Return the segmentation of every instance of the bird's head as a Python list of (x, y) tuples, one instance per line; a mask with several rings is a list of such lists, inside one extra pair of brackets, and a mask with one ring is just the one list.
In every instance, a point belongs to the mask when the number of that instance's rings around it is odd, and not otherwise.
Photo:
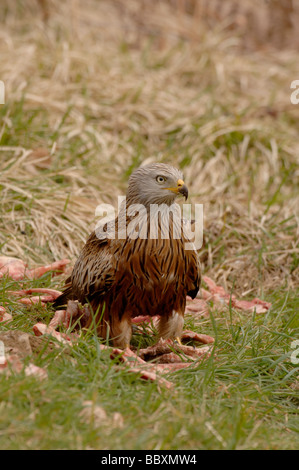
[(151, 204), (165, 204), (170, 205), (174, 203), (175, 199), (179, 196), (184, 196), (186, 200), (188, 196), (188, 189), (183, 180), (182, 172), (176, 168), (167, 164), (161, 163), (155, 163), (139, 167), (139, 168), (134, 171), (130, 177), (127, 195), (130, 204), (142, 204), (147, 207)]

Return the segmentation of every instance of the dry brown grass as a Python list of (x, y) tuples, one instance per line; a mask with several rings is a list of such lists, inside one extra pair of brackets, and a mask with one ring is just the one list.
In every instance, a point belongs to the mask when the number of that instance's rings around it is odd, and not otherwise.
[[(250, 2), (244, 2), (244, 9), (235, 9), (233, 1), (221, 2), (226, 5), (218, 9), (217, 2), (183, 2), (106, 0), (29, 2), (7, 2), (2, 11), (0, 34), (0, 78), (6, 85), (6, 106), (1, 105), (0, 144), (1, 225), (0, 240), (2, 253), (21, 257), (31, 264), (61, 257), (75, 258), (93, 224), (96, 205), (102, 202), (115, 202), (117, 194), (124, 193), (129, 171), (146, 159), (168, 161), (182, 166), (191, 191), (192, 202), (204, 202), (206, 235), (202, 255), (204, 271), (230, 289), (233, 284), (238, 292), (255, 296), (277, 287), (298, 287), (299, 274), (298, 261), (298, 108), (290, 103), (290, 82), (299, 78), (296, 45), (292, 38), (293, 25), (278, 27), (282, 39), (277, 45), (277, 36), (273, 39), (270, 27), (264, 28), (259, 36), (259, 22), (252, 19), (263, 14), (271, 22), (268, 4), (247, 11)], [(289, 10), (276, 16), (286, 22)], [(297, 12), (298, 2), (294, 1), (291, 7)], [(297, 13), (291, 13), (293, 23)]]

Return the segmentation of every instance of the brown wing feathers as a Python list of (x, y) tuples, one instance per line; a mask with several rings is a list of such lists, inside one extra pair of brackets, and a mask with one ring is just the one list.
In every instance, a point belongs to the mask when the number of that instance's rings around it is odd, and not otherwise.
[[(117, 309), (120, 319), (125, 312), (121, 310), (125, 304), (129, 306), (131, 316), (146, 315), (169, 314), (172, 309), (181, 311), (185, 306), (185, 298), (187, 294), (193, 298), (197, 295), (200, 285), (200, 272), (197, 256), (195, 252), (179, 250), (180, 240), (173, 240), (171, 244), (164, 240), (160, 240), (158, 245), (148, 240), (133, 240), (101, 241), (96, 244), (93, 233), (85, 246), (74, 267), (72, 275), (68, 280), (63, 294), (54, 303), (55, 308), (66, 303), (71, 299), (77, 299), (83, 303), (88, 301), (97, 305), (106, 301), (107, 308)], [(123, 244), (121, 248), (116, 245)]]
[[(171, 335), (180, 334), (183, 325), (179, 317), (183, 318), (186, 302), (186, 296), (195, 297), (200, 287), (200, 269), (197, 251), (184, 251), (184, 235), (179, 239), (173, 239), (171, 231), (169, 240), (160, 237), (156, 240), (138, 238), (114, 239), (107, 239), (99, 240), (94, 231), (87, 241), (73, 269), (72, 275), (67, 280), (63, 294), (54, 303), (55, 308), (66, 303), (70, 299), (78, 299), (81, 303), (89, 302), (94, 310), (102, 313), (102, 306), (105, 306), (104, 322), (110, 325), (110, 336), (119, 338), (114, 343), (123, 348), (130, 341), (131, 329), (130, 318), (141, 315), (161, 315), (161, 335)], [(107, 334), (106, 326), (102, 325), (97, 332), (102, 335)]]

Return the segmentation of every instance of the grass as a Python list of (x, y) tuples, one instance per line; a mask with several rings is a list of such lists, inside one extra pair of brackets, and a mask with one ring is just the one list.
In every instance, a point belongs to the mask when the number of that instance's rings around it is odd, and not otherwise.
[[(1, 58), (0, 75), (6, 86), (6, 105), (0, 105), (0, 249), (2, 254), (20, 257), (32, 267), (67, 256), (73, 263), (94, 224), (96, 206), (101, 202), (115, 203), (117, 195), (124, 193), (130, 172), (144, 160), (172, 162), (182, 168), (191, 193), (191, 201), (204, 203), (205, 241), (200, 253), (204, 272), (228, 290), (243, 298), (262, 297), (274, 305), (266, 315), (242, 314), (233, 309), (211, 306), (210, 318), (205, 321), (186, 316), (186, 327), (216, 337), (215, 355), (194, 369), (177, 372), (168, 377), (176, 386), (170, 391), (128, 373), (98, 349), (98, 340), (91, 332), (80, 337), (79, 343), (70, 350), (61, 347), (34, 352), (34, 363), (47, 369), (49, 378), (42, 382), (23, 373), (0, 377), (0, 449), (293, 449), (298, 448), (298, 366), (290, 362), (291, 344), (298, 336), (299, 269), (298, 264), (298, 132), (297, 107), (290, 104), (290, 83), (296, 78), (297, 52), (289, 46), (282, 49), (260, 48), (244, 51), (243, 39), (253, 40), (248, 30), (241, 39), (237, 32), (220, 27), (208, 29), (201, 18), (180, 12), (163, 2), (156, 2), (153, 8), (140, 9), (135, 1), (87, 1), (83, 9), (79, 4), (51, 0), (49, 21), (44, 25), (37, 2), (26, 9), (23, 2), (7, 2), (2, 12), (0, 43)], [(14, 320), (0, 331), (15, 329), (30, 333), (36, 321), (49, 322), (53, 313), (52, 307), (22, 307), (6, 291), (21, 288), (21, 284), (2, 278), (0, 286), (0, 304), (6, 302)], [(94, 421), (86, 422), (80, 414), (87, 399), (107, 410), (108, 422), (99, 427)], [(24, 282), (29, 287), (62, 287), (63, 278), (47, 275), (38, 280)], [(112, 425), (112, 415), (120, 412), (125, 423), (121, 429)], [(134, 342), (153, 343), (154, 337), (141, 338), (135, 335)]]
[[(194, 319), (187, 317), (186, 324), (196, 330), (212, 334), (216, 337), (215, 353), (205, 364), (200, 364), (192, 370), (184, 370), (171, 375), (170, 379), (176, 385), (172, 391), (158, 387), (156, 383), (144, 382), (135, 375), (128, 374), (125, 369), (118, 369), (105, 352), (100, 352), (97, 347), (98, 339), (91, 333), (82, 337), (73, 349), (60, 348), (35, 354), (35, 364), (48, 369), (49, 379), (41, 382), (37, 379), (25, 377), (22, 373), (1, 380), (1, 448), (22, 449), (48, 449), (52, 448), (67, 449), (89, 448), (112, 449), (293, 449), (298, 446), (298, 392), (290, 385), (295, 383), (298, 370), (290, 361), (290, 345), (298, 328), (298, 320), (295, 316), (298, 306), (298, 300), (295, 296), (287, 299), (280, 292), (270, 312), (265, 316), (258, 317), (241, 315), (234, 311), (227, 312), (212, 311), (212, 321), (204, 321), (194, 326)], [(110, 423), (97, 426), (92, 421), (86, 422), (79, 417), (85, 400), (90, 400), (106, 410), (108, 417), (119, 411), (124, 418), (124, 427), (115, 429)], [(12, 306), (14, 313), (14, 322), (9, 327), (28, 331), (37, 320), (49, 321), (49, 312), (36, 308), (29, 312), (19, 308), (19, 313)]]

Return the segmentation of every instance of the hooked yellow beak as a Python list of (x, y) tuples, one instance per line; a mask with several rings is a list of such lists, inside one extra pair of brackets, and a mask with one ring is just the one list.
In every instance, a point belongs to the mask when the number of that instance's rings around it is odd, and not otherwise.
[(186, 200), (188, 197), (188, 189), (183, 180), (179, 179), (177, 182), (177, 187), (175, 187), (165, 188), (177, 194), (182, 194), (185, 198)]

